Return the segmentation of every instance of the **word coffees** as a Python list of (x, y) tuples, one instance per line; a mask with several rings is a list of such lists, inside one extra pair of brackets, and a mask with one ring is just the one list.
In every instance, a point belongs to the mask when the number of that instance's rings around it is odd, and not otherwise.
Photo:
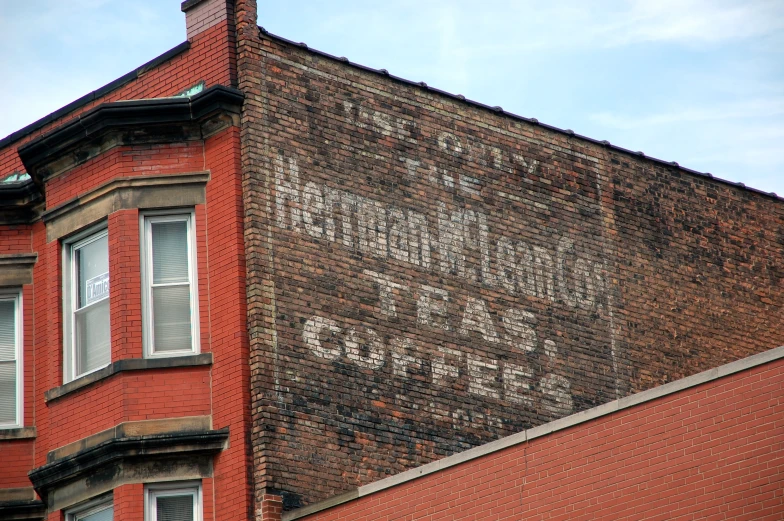
[[(426, 351), (410, 336), (391, 336), (387, 345), (373, 327), (341, 327), (336, 320), (315, 314), (306, 321), (302, 335), (303, 341), (315, 356), (328, 360), (336, 360), (342, 357), (362, 368), (379, 370), (390, 362), (394, 377), (409, 378), (412, 369), (420, 373), (428, 367), (431, 384), (443, 385), (466, 374), (468, 382), (468, 392), (474, 395), (536, 408), (534, 396), (541, 395), (541, 408), (551, 415), (562, 416), (572, 412), (573, 405), (568, 378), (550, 372), (535, 382), (533, 369), (526, 363), (502, 362), (489, 356), (473, 352), (465, 352), (440, 345), (434, 346), (429, 360), (417, 354)], [(487, 343), (496, 344), (504, 343), (519, 355), (537, 350), (537, 335), (533, 325), (535, 318), (532, 313), (519, 309), (511, 308), (502, 313), (502, 330), (495, 327), (486, 303), (480, 299), (468, 297), (458, 322), (452, 325), (448, 308), (450, 300), (447, 291), (421, 284), (417, 289), (417, 328), (435, 328), (453, 332), (464, 337), (477, 333)], [(412, 293), (412, 288), (391, 280), (388, 276), (365, 269), (363, 273), (378, 285), (381, 314), (391, 318), (397, 317), (394, 292)], [(545, 355), (553, 362), (557, 356), (557, 349), (553, 340), (544, 340)], [(442, 417), (448, 417), (449, 413), (431, 402), (429, 412)]]

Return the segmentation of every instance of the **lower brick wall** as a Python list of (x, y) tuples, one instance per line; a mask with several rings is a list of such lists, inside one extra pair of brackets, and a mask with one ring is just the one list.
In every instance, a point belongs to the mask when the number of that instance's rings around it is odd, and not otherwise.
[(38, 448), (36, 466), (45, 464), (48, 451), (110, 428), (125, 421), (131, 421), (205, 415), (210, 415), (210, 376), (208, 366), (159, 370), (135, 371), (120, 373), (90, 387), (48, 403), (49, 420), (47, 427), (47, 444)]
[(0, 489), (9, 488), (14, 488), (29, 487), (30, 483), (27, 476), (27, 472), (32, 468), (33, 460), (34, 440), (15, 440), (13, 441), (3, 441), (0, 445)]
[(670, 395), (497, 452), (304, 518), (310, 521), (366, 520), (387, 521), (407, 519), (450, 520), (500, 520), (504, 519), (549, 520), (694, 520), (781, 520), (784, 516), (784, 360), (779, 360)]

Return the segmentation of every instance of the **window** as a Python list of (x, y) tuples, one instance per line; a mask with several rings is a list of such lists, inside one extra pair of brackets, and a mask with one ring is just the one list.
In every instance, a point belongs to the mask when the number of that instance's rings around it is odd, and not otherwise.
[(64, 258), (65, 288), (65, 382), (69, 381), (106, 366), (111, 362), (111, 340), (110, 332), (108, 234), (106, 230), (80, 237), (66, 245)]
[(149, 357), (186, 355), (198, 352), (198, 316), (195, 269), (194, 218), (191, 213), (183, 214), (148, 214), (142, 216), (142, 254), (143, 320), (145, 355)]
[(17, 292), (12, 293), (0, 293), (0, 428), (21, 427), (23, 411), (22, 404), (22, 385), (23, 381), (22, 366), (22, 356), (21, 295)]
[(171, 483), (148, 485), (145, 491), (145, 521), (202, 521), (201, 492), (200, 483), (192, 482), (188, 483)]
[(89, 501), (67, 511), (65, 516), (66, 521), (113, 521), (113, 500), (111, 496), (105, 496), (103, 497)]

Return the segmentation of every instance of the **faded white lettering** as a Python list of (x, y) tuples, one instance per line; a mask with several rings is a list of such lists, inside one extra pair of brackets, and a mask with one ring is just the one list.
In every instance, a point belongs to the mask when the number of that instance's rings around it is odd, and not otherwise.
[(347, 358), (356, 364), (360, 367), (368, 369), (379, 369), (384, 363), (385, 348), (383, 343), (376, 332), (370, 328), (365, 328), (365, 332), (366, 340), (361, 339), (355, 328), (351, 328), (347, 334), (344, 342)]
[(498, 369), (498, 361), (478, 355), (467, 353), (467, 360), (469, 379), (469, 392), (478, 395), (498, 399), (499, 393), (496, 387), (497, 383), (496, 380)]
[[(306, 322), (303, 332), (303, 341), (311, 350), (317, 356), (329, 360), (333, 360), (341, 357), (341, 350), (339, 346), (334, 344), (334, 337), (340, 330), (335, 321), (331, 319), (318, 316), (314, 316)], [(324, 345), (320, 337), (323, 330), (327, 330), (330, 334), (330, 339), (328, 344), (333, 344), (332, 346)]]
[(483, 339), (489, 342), (496, 343), (499, 341), (499, 337), (485, 303), (483, 300), (470, 297), (467, 300), (460, 327), (458, 331), (461, 335), (469, 335), (471, 331), (480, 333)]

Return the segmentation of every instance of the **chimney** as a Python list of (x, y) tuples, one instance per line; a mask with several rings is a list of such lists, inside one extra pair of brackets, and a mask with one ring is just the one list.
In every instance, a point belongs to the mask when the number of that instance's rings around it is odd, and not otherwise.
[(227, 21), (233, 24), (233, 0), (187, 0), (181, 3), (181, 9), (186, 15), (187, 40), (193, 41), (199, 34), (220, 23)]

